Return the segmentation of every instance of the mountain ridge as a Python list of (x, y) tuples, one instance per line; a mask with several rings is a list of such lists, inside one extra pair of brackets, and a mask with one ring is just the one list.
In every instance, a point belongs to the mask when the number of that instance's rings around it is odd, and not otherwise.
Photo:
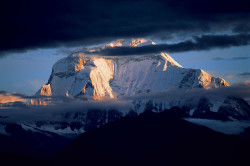
[(53, 158), (54, 162), (60, 162), (67, 165), (81, 161), (87, 165), (98, 165), (102, 164), (109, 165), (234, 165), (247, 163), (247, 152), (250, 147), (249, 140), (247, 137), (232, 135), (227, 135), (213, 131), (205, 127), (193, 124), (181, 119), (182, 115), (174, 107), (173, 109), (164, 111), (160, 113), (155, 113), (149, 110), (136, 117), (125, 117), (119, 120), (104, 125), (95, 130), (89, 131), (81, 135), (62, 151)]
[[(188, 88), (193, 88), (197, 87), (208, 88), (224, 86), (230, 86), (224, 79), (218, 77), (214, 77), (200, 69), (188, 69), (184, 68), (170, 56), (163, 52), (157, 55), (133, 56), (114, 56), (110, 57), (104, 56), (88, 56), (81, 52), (76, 52), (71, 55), (58, 61), (53, 65), (52, 72), (47, 84), (42, 87), (36, 94), (39, 95), (51, 96), (55, 95), (68, 96), (77, 96), (82, 95), (88, 98), (91, 98), (95, 100), (100, 100), (105, 97), (111, 98), (115, 98), (123, 96), (132, 96), (139, 93), (147, 93), (151, 91), (164, 90), (171, 87)], [(104, 45), (103, 48), (108, 47), (120, 47), (124, 46), (135, 47), (139, 47), (148, 44), (156, 44), (151, 41), (144, 39), (136, 39), (131, 41), (121, 40)]]

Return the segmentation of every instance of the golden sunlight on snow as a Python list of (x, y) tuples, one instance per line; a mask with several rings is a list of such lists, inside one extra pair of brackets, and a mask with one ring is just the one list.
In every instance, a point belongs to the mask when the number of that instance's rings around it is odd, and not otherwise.
[(40, 91), (40, 95), (49, 96), (53, 95), (52, 94), (50, 84), (46, 85), (43, 85)]
[(136, 39), (131, 41), (130, 46), (136, 47), (137, 46), (140, 44), (147, 42), (147, 40), (142, 38), (140, 39)]
[(216, 85), (215, 80), (217, 78), (213, 79), (212, 80), (212, 76), (206, 72), (201, 69), (200, 71), (201, 71), (199, 76), (198, 79), (199, 82), (197, 83), (200, 85), (204, 85), (202, 86), (206, 89), (215, 88), (222, 86), (223, 83), (223, 86), (231, 86), (223, 79), (221, 80), (220, 85)]
[(53, 103), (50, 101), (45, 100), (47, 99), (31, 99), (30, 101), (30, 105), (49, 105)]
[(76, 72), (85, 68), (84, 67), (83, 65), (86, 63), (86, 59), (80, 58), (79, 57), (78, 63), (75, 64), (75, 70)]
[[(83, 53), (77, 52), (69, 56), (60, 60), (53, 65), (52, 73), (49, 80), (49, 84), (43, 86), (37, 93), (37, 95), (48, 96), (62, 96), (66, 97), (83, 96), (88, 99), (101, 100), (105, 98), (116, 99), (117, 97), (126, 95), (130, 96), (143, 91), (147, 92), (149, 90), (163, 90), (173, 86), (184, 88), (186, 87), (191, 88), (203, 88), (207, 89), (216, 87), (229, 86), (229, 84), (223, 79), (218, 77), (214, 77), (202, 70), (198, 69), (188, 69), (184, 68), (170, 56), (166, 53), (162, 51), (160, 55), (141, 56), (137, 56), (126, 58), (123, 57), (87, 56)], [(104, 46), (96, 49), (108, 47), (118, 47), (122, 46), (129, 47), (137, 47), (148, 45), (152, 45), (156, 44), (150, 40), (139, 38), (140, 39), (124, 40), (120, 40), (107, 44)], [(40, 101), (32, 101), (33, 103), (44, 104), (44, 100)]]
[(110, 79), (114, 78), (113, 77), (114, 71), (114, 65), (112, 61), (112, 60), (100, 58), (94, 58), (93, 61), (96, 67), (90, 72), (90, 77), (93, 87), (94, 85), (93, 99), (95, 100), (99, 100), (106, 96), (108, 96), (111, 98), (115, 98), (115, 94), (112, 91), (112, 89), (109, 84)]
[(24, 99), (18, 96), (8, 95), (4, 95), (0, 94), (0, 103), (4, 103), (17, 102), (17, 101), (22, 102), (26, 102), (26, 99)]
[[(162, 58), (164, 58), (166, 62), (172, 63), (171, 64), (171, 65), (175, 65), (181, 68), (184, 68), (182, 66), (171, 57), (166, 53), (162, 52), (160, 53), (162, 54), (160, 54)], [(167, 68), (167, 64), (166, 63), (163, 70), (164, 72)]]
[(119, 40), (115, 42), (110, 43), (105, 45), (103, 48), (108, 47), (113, 47), (122, 46), (124, 41), (122, 38), (121, 40)]

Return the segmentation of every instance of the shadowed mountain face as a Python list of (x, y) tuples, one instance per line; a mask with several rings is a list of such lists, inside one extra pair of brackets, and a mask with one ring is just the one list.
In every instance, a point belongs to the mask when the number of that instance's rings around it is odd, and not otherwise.
[(173, 109), (170, 111), (156, 114), (149, 111), (142, 114), (137, 117), (126, 117), (114, 122), (105, 125), (96, 130), (90, 131), (83, 134), (79, 137), (64, 150), (53, 159), (54, 163), (73, 164), (79, 163), (81, 165), (243, 165), (249, 162), (248, 159), (248, 153), (250, 149), (250, 141), (248, 137), (221, 134), (204, 127), (198, 126), (181, 119), (182, 115)]
[[(172, 89), (184, 90), (199, 89), (215, 89), (219, 87), (230, 86), (224, 79), (212, 76), (201, 69), (188, 69), (184, 68), (164, 52), (157, 55), (133, 56), (86, 56), (83, 51), (76, 51), (72, 55), (60, 60), (53, 66), (52, 73), (47, 84), (43, 86), (31, 100), (30, 105), (44, 105), (52, 103), (52, 99), (57, 97), (64, 102), (76, 99), (88, 100), (117, 99), (134, 100), (129, 104), (125, 106), (127, 110), (124, 113), (112, 108), (90, 109), (66, 112), (61, 111), (59, 116), (54, 115), (51, 119), (38, 117), (38, 120), (23, 122), (7, 121), (16, 115), (6, 113), (0, 116), (4, 120), (0, 124), (0, 132), (6, 136), (0, 135), (0, 161), (9, 165), (23, 164), (28, 165), (82, 165), (190, 165), (243, 165), (248, 162), (248, 153), (250, 149), (249, 127), (242, 136), (222, 134), (186, 121), (181, 118), (187, 117), (228, 121), (233, 120), (249, 120), (250, 114), (250, 105), (242, 99), (237, 97), (232, 97), (217, 99), (206, 97), (196, 97), (187, 101), (175, 98), (171, 95), (170, 99), (155, 101), (148, 98), (143, 99), (143, 95), (147, 95), (151, 92), (159, 92)], [(119, 41), (105, 45), (102, 49), (108, 47), (138, 47), (155, 43), (142, 39), (132, 41)], [(7, 107), (9, 102), (17, 101), (16, 105), (27, 101), (20, 100), (20, 96), (7, 94), (4, 98), (6, 103), (0, 105)], [(43, 155), (54, 154), (67, 145), (76, 135), (80, 136), (61, 152), (51, 157), (41, 158), (33, 157)], [(47, 103), (46, 96), (51, 99)], [(170, 107), (170, 110), (161, 111)], [(144, 110), (146, 111), (138, 116)]]
[[(117, 48), (122, 46), (132, 48), (140, 48), (147, 45), (155, 45), (152, 41), (144, 39), (135, 39), (131, 40), (120, 40), (107, 44), (103, 47), (93, 48), (87, 51), (83, 49), (74, 52), (67, 57), (60, 60), (54, 64), (51, 75), (47, 84), (43, 86), (30, 100), (27, 99), (26, 104), (20, 105), (35, 108), (30, 105), (57, 105), (61, 108), (61, 104), (70, 103), (79, 102), (86, 108), (84, 104), (90, 101), (97, 100), (106, 103), (110, 102), (102, 99), (111, 99), (112, 103), (119, 102), (127, 103), (123, 113), (116, 111), (112, 111), (112, 107), (99, 110), (94, 110), (82, 109), (77, 112), (61, 113), (51, 119), (45, 118), (39, 118), (39, 120), (31, 120), (27, 122), (22, 121), (18, 124), (27, 130), (37, 131), (52, 132), (57, 135), (72, 135), (76, 136), (90, 129), (96, 128), (101, 125), (119, 117), (126, 115), (131, 108), (139, 114), (149, 107), (156, 112), (160, 112), (165, 109), (169, 109), (174, 106), (180, 107), (185, 113), (194, 118), (225, 120), (231, 120), (231, 117), (238, 120), (248, 120), (250, 116), (250, 108), (247, 102), (243, 102), (235, 98), (228, 99), (224, 102), (224, 97), (215, 97), (206, 94), (217, 89), (226, 89), (229, 85), (223, 78), (214, 77), (200, 69), (190, 69), (184, 68), (167, 54), (163, 52), (154, 55), (120, 56), (102, 56), (93, 54), (99, 50)], [(19, 95), (4, 94), (6, 103), (0, 105), (3, 107), (8, 107), (15, 106), (21, 103)], [(15, 116), (7, 113), (3, 112), (4, 119), (7, 121)], [(0, 127), (0, 133), (6, 134), (5, 124)], [(10, 123), (16, 124), (17, 122), (10, 120)], [(93, 56), (86, 53), (92, 52)], [(19, 102), (10, 103), (16, 100)], [(204, 95), (205, 100), (201, 99)], [(199, 94), (197, 98), (195, 94)], [(92, 105), (96, 105), (93, 101)]]
[(54, 133), (40, 130), (35, 131), (29, 130), (25, 130), (22, 126), (22, 125), (10, 123), (8, 124), (4, 124), (0, 123), (0, 125), (5, 125), (5, 127), (6, 135), (4, 135), (0, 134), (0, 153), (18, 153), (35, 156), (41, 156), (54, 154), (59, 151), (63, 148), (70, 142), (72, 141), (72, 139), (58, 135)]
[(38, 158), (10, 153), (2, 153), (0, 156), (1, 161), (10, 165), (20, 164), (31, 165), (61, 165), (145, 165), (219, 165), (247, 165), (249, 162), (250, 138), (248, 133), (241, 136), (231, 135), (227, 135), (213, 131), (207, 128), (193, 124), (182, 119), (183, 115), (177, 107), (164, 111), (160, 113), (154, 113), (150, 111), (143, 113), (138, 116), (133, 114), (104, 125), (95, 130), (91, 130), (81, 135), (62, 151), (56, 155), (45, 158)]

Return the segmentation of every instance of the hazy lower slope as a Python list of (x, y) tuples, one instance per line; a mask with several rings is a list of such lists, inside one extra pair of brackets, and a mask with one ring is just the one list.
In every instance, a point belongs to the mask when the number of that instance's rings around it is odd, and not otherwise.
[(71, 144), (59, 155), (57, 157), (55, 163), (70, 164), (80, 163), (83, 165), (243, 165), (249, 163), (247, 152), (250, 150), (250, 143), (248, 137), (243, 137), (218, 133), (207, 128), (192, 124), (181, 119), (181, 113), (173, 109), (170, 111), (165, 111), (161, 113), (146, 112), (136, 117), (127, 117), (117, 121), (105, 125), (94, 131), (86, 132), (79, 137)]
[(193, 166), (208, 165), (220, 166), (237, 165), (249, 165), (248, 153), (250, 149), (249, 130), (244, 136), (228, 135), (216, 132), (204, 127), (193, 124), (182, 119), (183, 114), (176, 108), (159, 113), (155, 113), (148, 111), (137, 116), (129, 116), (110, 123), (106, 124), (95, 130), (91, 130), (81, 135), (62, 151), (56, 155), (46, 158), (33, 158), (26, 156), (2, 153), (0, 156), (1, 163), (11, 165), (35, 165), (42, 165), (46, 166), (53, 165), (84, 165), (88, 166), (99, 165), (153, 165), (169, 165), (173, 166), (182, 165)]

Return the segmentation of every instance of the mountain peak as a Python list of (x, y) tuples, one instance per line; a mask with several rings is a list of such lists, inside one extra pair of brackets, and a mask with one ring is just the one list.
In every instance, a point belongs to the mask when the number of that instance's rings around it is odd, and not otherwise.
[[(198, 87), (207, 88), (225, 86), (229, 86), (229, 84), (222, 78), (213, 77), (209, 74), (199, 69), (188, 69), (184, 68), (170, 56), (163, 52), (159, 55), (119, 56), (87, 56), (80, 52), (74, 52), (74, 54), (60, 60), (54, 64), (50, 78), (47, 85), (42, 87), (37, 94), (43, 95), (70, 96), (84, 96), (96, 100), (100, 100), (103, 98), (119, 98), (123, 96), (132, 96), (138, 94), (166, 90), (173, 87), (182, 88), (194, 88)], [(121, 39), (107, 44), (103, 47), (119, 47), (123, 46), (130, 47), (139, 47), (145, 45), (154, 45), (153, 41), (146, 39), (140, 38), (128, 40)]]
[(140, 38), (136, 38), (138, 39), (120, 39), (116, 41), (106, 44), (103, 48), (108, 47), (122, 47), (120, 46), (129, 47), (134, 47), (148, 45), (154, 45), (156, 44), (152, 41), (148, 39)]

